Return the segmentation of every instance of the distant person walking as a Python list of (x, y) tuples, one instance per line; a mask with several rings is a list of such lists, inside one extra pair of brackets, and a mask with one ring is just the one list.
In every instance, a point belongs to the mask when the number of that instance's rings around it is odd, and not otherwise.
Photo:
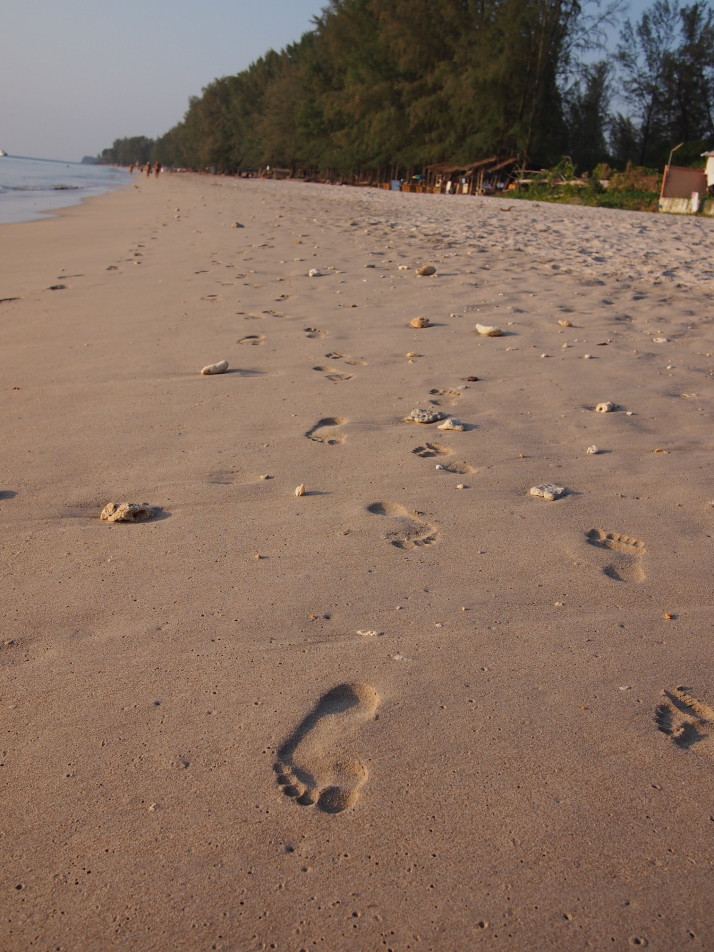
[(148, 178), (151, 175), (152, 171), (152, 164), (148, 161), (145, 168), (145, 173)]
[(161, 171), (161, 164), (158, 160), (154, 165), (154, 173), (156, 177), (158, 177)]

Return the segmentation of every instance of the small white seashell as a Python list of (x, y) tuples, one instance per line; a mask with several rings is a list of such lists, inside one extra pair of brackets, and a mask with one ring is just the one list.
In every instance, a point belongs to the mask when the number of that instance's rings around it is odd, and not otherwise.
[(500, 327), (484, 325), (477, 323), (474, 329), (479, 336), (485, 336), (492, 337), (501, 336), (503, 332)]
[(155, 516), (161, 511), (159, 507), (151, 506), (148, 504), (139, 504), (127, 502), (120, 504), (111, 502), (105, 506), (100, 515), (100, 519), (113, 523), (120, 522), (136, 522), (145, 521)]
[(608, 401), (597, 404), (595, 408), (596, 412), (604, 413), (611, 412), (617, 409), (617, 404)]
[(258, 477), (262, 480), (268, 480), (273, 478), (271, 475), (267, 474), (263, 474)]
[(653, 339), (652, 337), (652, 342), (659, 343), (665, 343), (669, 340), (665, 337), (654, 337)]
[(586, 452), (589, 455), (596, 455), (600, 453), (600, 449), (595, 445), (592, 445), (587, 447)]
[(384, 633), (374, 630), (357, 630), (357, 634), (364, 637), (378, 637)]
[(414, 408), (407, 417), (404, 418), (406, 422), (413, 422), (423, 424), (429, 424), (437, 422), (445, 417), (444, 413), (434, 408)]
[(533, 496), (540, 497), (548, 501), (553, 501), (559, 498), (565, 494), (565, 488), (554, 484), (545, 484), (533, 487), (529, 490), (529, 494)]
[(312, 278), (322, 276), (322, 272), (317, 268), (313, 268), (308, 271), (308, 277)]
[(201, 375), (212, 375), (225, 373), (229, 366), (227, 359), (219, 362), (205, 366), (200, 371)]
[(409, 266), (405, 265), (399, 265), (398, 268), (398, 270), (403, 271), (407, 271), (409, 270)]
[(459, 419), (452, 417), (439, 424), (438, 429), (443, 430), (463, 431), (467, 428)]
[(300, 484), (295, 490), (294, 493), (296, 497), (300, 497), (306, 495), (306, 488), (304, 484)]
[(428, 328), (430, 325), (430, 320), (426, 317), (421, 316), (413, 318), (409, 322), (409, 326), (413, 328)]
[(416, 274), (419, 276), (433, 276), (436, 272), (436, 268), (431, 265), (426, 265), (416, 269)]
[(583, 354), (583, 359), (588, 359), (586, 360), (593, 359), (591, 354), (585, 354), (584, 356)]
[(456, 489), (458, 490), (462, 490), (466, 488), (465, 484), (460, 483), (456, 485)]
[(548, 358), (550, 355), (546, 353), (543, 353), (539, 356), (542, 358)]
[(441, 464), (435, 464), (435, 469), (437, 470), (442, 471), (446, 468)]

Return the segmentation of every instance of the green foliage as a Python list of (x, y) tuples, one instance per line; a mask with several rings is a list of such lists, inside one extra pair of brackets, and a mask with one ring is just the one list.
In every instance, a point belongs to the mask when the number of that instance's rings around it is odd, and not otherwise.
[(105, 149), (98, 158), (101, 164), (115, 164), (125, 166), (140, 164), (146, 164), (150, 159), (154, 141), (144, 136), (138, 136), (115, 140), (111, 148)]
[[(576, 56), (593, 49), (606, 23), (612, 25), (622, 0), (331, 0), (303, 38), (278, 52), (270, 50), (240, 73), (215, 79), (190, 100), (184, 118), (154, 143), (144, 137), (117, 141), (101, 158), (125, 164), (153, 159), (167, 165), (232, 173), (269, 166), (335, 177), (369, 180), (414, 172), (431, 163), (466, 164), (493, 155), (518, 158), (522, 168), (547, 167), (566, 181), (603, 162), (622, 169), (628, 162), (652, 166), (662, 165), (674, 144), (685, 143), (676, 153), (679, 164), (700, 164), (699, 154), (714, 143), (714, 14), (705, 0), (680, 6), (679, 0), (655, 0), (635, 24), (625, 21), (617, 54), (608, 60), (577, 62)], [(610, 103), (614, 88), (629, 111), (611, 115)], [(564, 152), (570, 157), (570, 167), (552, 170)]]
[[(624, 171), (612, 173), (608, 166), (602, 163), (596, 167), (591, 175), (585, 175), (578, 181), (571, 176), (575, 166), (567, 155), (553, 168), (546, 170), (527, 187), (507, 193), (509, 197), (551, 202), (643, 211), (656, 211), (659, 198), (662, 175), (655, 170), (628, 165)], [(601, 183), (601, 179), (609, 181), (606, 189)]]

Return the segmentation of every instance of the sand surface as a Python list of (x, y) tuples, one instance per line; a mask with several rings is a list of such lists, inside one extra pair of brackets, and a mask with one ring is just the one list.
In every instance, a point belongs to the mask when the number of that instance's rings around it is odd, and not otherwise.
[[(714, 662), (712, 614), (712, 378), (714, 371), (712, 221), (450, 196), (425, 196), (312, 185), (164, 175), (41, 222), (0, 226), (2, 662), (1, 950), (19, 950), (374, 950), (711, 949), (714, 945)], [(162, 510), (148, 522), (113, 525), (98, 518), (108, 502), (147, 503)], [(463, 432), (404, 422), (411, 410), (431, 406), (464, 422)], [(554, 502), (528, 494), (546, 482), (566, 488)], [(228, 373), (201, 376), (201, 367), (226, 359)], [(500, 326), (502, 337), (478, 337), (475, 323)], [(427, 329), (407, 326), (415, 316), (429, 317)]]

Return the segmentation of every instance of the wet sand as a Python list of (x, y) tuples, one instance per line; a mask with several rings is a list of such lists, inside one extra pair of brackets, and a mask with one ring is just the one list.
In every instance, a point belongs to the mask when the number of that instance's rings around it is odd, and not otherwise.
[[(714, 941), (711, 901), (714, 740), (712, 385), (714, 371), (712, 222), (522, 202), (165, 174), (41, 222), (0, 226), (3, 440), (1, 463), (3, 752), (1, 949), (352, 950), (709, 949)], [(110, 501), (146, 503), (161, 510), (145, 523), (109, 524), (98, 517)], [(430, 408), (464, 423), (463, 431), (404, 421), (412, 410)], [(528, 492), (545, 483), (564, 488), (553, 502)], [(227, 373), (201, 376), (201, 367), (224, 360)], [(500, 327), (498, 337), (477, 336), (475, 323)]]

